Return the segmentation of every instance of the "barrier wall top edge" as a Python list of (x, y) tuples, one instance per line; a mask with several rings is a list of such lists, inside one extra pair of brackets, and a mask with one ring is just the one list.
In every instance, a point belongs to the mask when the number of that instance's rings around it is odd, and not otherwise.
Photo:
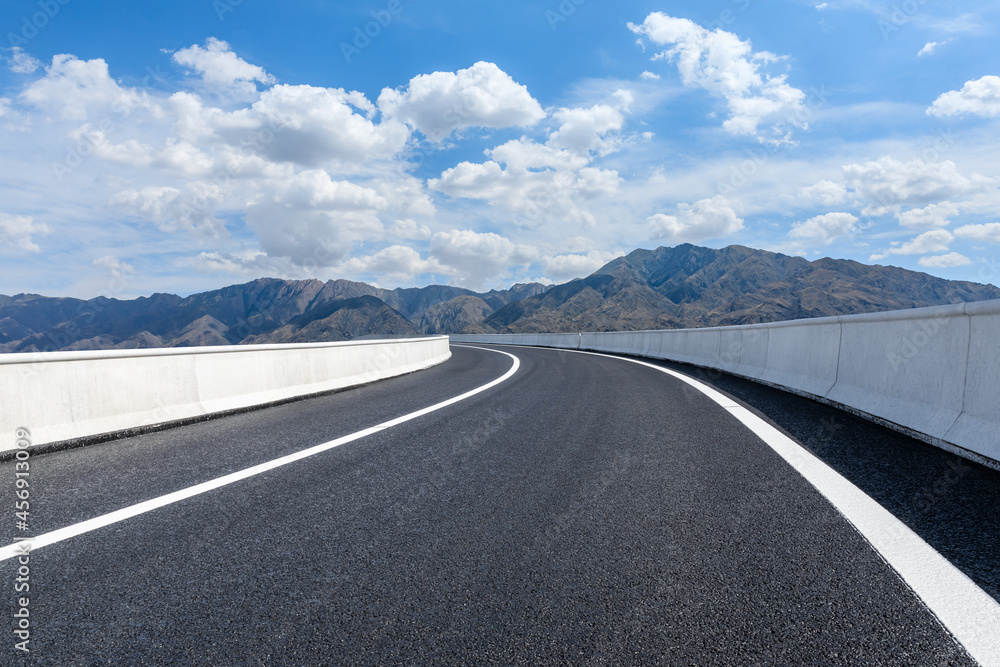
[(979, 316), (1000, 314), (1000, 300), (991, 300), (987, 301), (973, 302), (964, 304), (966, 314), (972, 316)]
[(885, 311), (844, 316), (839, 317), (841, 322), (846, 324), (864, 322), (875, 322), (898, 321), (925, 319), (934, 319), (954, 317), (960, 317), (966, 315), (966, 307), (970, 304), (960, 303), (955, 304), (905, 310)]
[(154, 348), (130, 350), (60, 351), (5, 354), (0, 354), (0, 365), (96, 360), (185, 355), (234, 354), (265, 351), (292, 350), (303, 350), (342, 347), (377, 345), (388, 343), (414, 343), (438, 340), (448, 340), (448, 336), (429, 336), (417, 338), (378, 339), (355, 341), (345, 341), (310, 343), (209, 346), (170, 348)]

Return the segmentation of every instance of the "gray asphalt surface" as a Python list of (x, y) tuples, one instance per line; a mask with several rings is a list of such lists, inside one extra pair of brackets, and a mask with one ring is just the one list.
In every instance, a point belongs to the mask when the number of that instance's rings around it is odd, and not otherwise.
[[(620, 361), (551, 350), (509, 349), (521, 359), (521, 371), (505, 383), (464, 402), (297, 463), (39, 550), (31, 555), (32, 653), (18, 656), (11, 630), (1, 632), (0, 663), (54, 665), (616, 664), (975, 664), (841, 515), (767, 447), (718, 406), (661, 372)], [(349, 391), (158, 433), (32, 458), (32, 532), (45, 532), (357, 431), (478, 387), (507, 372), (511, 359), (493, 352), (455, 347), (452, 361), (431, 370)], [(0, 500), (12, 508), (13, 463), (3, 463)], [(7, 560), (0, 569), (12, 614), (16, 563)], [(844, 428), (831, 437), (851, 441)]]
[(878, 502), (947, 558), (1000, 603), (1000, 472), (988, 468), (843, 411), (754, 382), (719, 372), (676, 363), (647, 361), (683, 372), (728, 394), (768, 419)]

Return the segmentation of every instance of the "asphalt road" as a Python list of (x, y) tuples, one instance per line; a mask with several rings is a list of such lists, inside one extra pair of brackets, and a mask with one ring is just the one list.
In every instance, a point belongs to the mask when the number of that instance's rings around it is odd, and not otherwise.
[[(9, 631), (0, 625), (0, 664), (79, 665), (573, 664), (870, 664), (975, 665), (908, 587), (828, 501), (753, 434), (713, 402), (663, 373), (619, 360), (552, 350), (515, 348), (521, 367), (508, 381), (462, 402), (297, 462), (40, 549), (30, 555), (31, 652), (15, 650), (16, 558), (0, 564)], [(509, 356), (455, 346), (452, 361), (433, 369), (345, 392), (142, 436), (31, 458), (32, 533), (47, 532), (332, 440), (461, 394), (500, 377), (512, 366)], [(797, 398), (716, 378), (716, 385), (758, 410), (775, 412), (774, 423), (814, 451), (830, 449), (846, 471), (848, 453), (873, 432), (830, 408), (810, 405), (802, 418)], [(932, 509), (908, 520), (925, 524), (969, 493), (962, 530), (995, 523), (1000, 475), (974, 466), (950, 486), (937, 484)], [(890, 454), (926, 473), (901, 491), (910, 498), (939, 473), (948, 456), (918, 443), (892, 440)], [(955, 550), (959, 566), (996, 597), (997, 549), (980, 539)], [(883, 450), (878, 469), (859, 484), (871, 495), (894, 496)], [(14, 463), (0, 463), (0, 501), (13, 508)], [(844, 426), (819, 437), (827, 419)]]

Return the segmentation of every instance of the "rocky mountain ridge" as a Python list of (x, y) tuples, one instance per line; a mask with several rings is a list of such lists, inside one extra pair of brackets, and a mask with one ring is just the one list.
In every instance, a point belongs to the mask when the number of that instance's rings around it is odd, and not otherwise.
[(614, 260), (587, 277), (556, 286), (533, 283), (482, 293), (446, 285), (390, 290), (347, 280), (285, 280), (266, 278), (185, 297), (163, 293), (131, 300), (51, 298), (34, 295), (0, 296), (0, 352), (20, 352), (336, 341), (365, 337), (452, 333), (596, 331), (719, 326), (902, 309), (1000, 298), (1000, 287), (942, 279), (892, 266), (871, 266), (848, 260), (820, 259), (816, 261), (738, 246), (714, 250), (687, 244), (671, 248), (641, 249)]
[(614, 260), (586, 278), (573, 281), (502, 308), (485, 319), (476, 332), (546, 332), (630, 330), (724, 326), (925, 307), (1000, 298), (1000, 287), (948, 280), (892, 266), (870, 266), (855, 261), (824, 258), (817, 261), (739, 246), (711, 249), (687, 244), (671, 248), (641, 249)]
[[(439, 332), (442, 322), (465, 322), (439, 305), (467, 297), (494, 303), (483, 311), (487, 315), (515, 300), (543, 292), (547, 287), (539, 284), (516, 285), (509, 290), (478, 293), (459, 287), (435, 285), (423, 288), (388, 290), (348, 280), (285, 280), (266, 278), (186, 297), (160, 293), (131, 300), (110, 299), (103, 297), (87, 300), (21, 294), (12, 297), (0, 295), (0, 352), (35, 352), (59, 350), (122, 349), (310, 341), (316, 342), (346, 340), (373, 334), (418, 335), (427, 331)], [(429, 309), (437, 307), (430, 315), (424, 317)]]

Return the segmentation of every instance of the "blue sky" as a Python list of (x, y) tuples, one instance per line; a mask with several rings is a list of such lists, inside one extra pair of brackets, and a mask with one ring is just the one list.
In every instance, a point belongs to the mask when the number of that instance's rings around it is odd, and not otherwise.
[(361, 280), (389, 287), (449, 283), (482, 290), (532, 280), (561, 282), (584, 275), (628, 250), (688, 242), (715, 247), (740, 244), (811, 258), (827, 256), (905, 267), (948, 278), (1000, 284), (1000, 53), (996, 50), (1000, 13), (995, 3), (852, 0), (761, 2), (742, 0), (708, 2), (478, 1), (279, 2), (226, 0), (123, 3), (71, 0), (0, 1), (0, 293), (128, 297), (156, 292), (192, 293), (264, 276)]

